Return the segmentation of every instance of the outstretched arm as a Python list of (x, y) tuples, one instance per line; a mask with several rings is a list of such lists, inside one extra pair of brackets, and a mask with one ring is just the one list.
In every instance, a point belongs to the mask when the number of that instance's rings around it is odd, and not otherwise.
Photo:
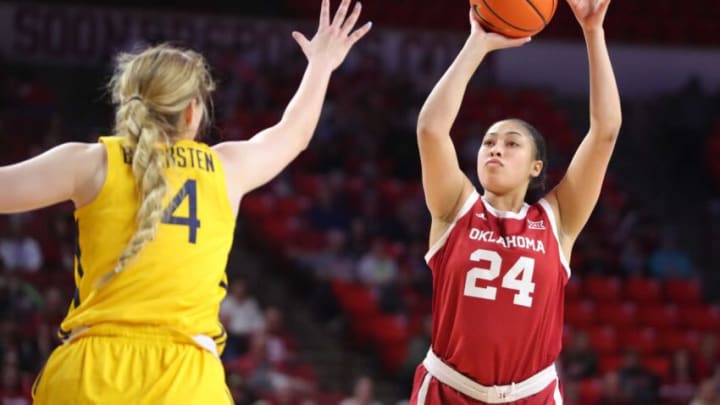
[(590, 81), (590, 128), (575, 154), (563, 179), (548, 196), (548, 200), (554, 205), (559, 215), (559, 225), (565, 239), (572, 245), (589, 218), (598, 200), (602, 185), (621, 125), (621, 110), (619, 94), (604, 36), (603, 23), (610, 0), (567, 0), (583, 30), (588, 54)]
[(0, 167), (0, 214), (12, 213), (28, 211), (71, 200), (79, 207), (91, 201), (99, 191), (104, 181), (106, 171), (105, 162), (106, 157), (104, 146), (100, 144), (66, 143), (53, 148), (35, 157), (13, 165)]
[(346, 19), (351, 0), (343, 0), (332, 22), (330, 21), (329, 0), (323, 0), (319, 26), (316, 36), (310, 41), (298, 32), (293, 32), (294, 39), (299, 43), (308, 60), (308, 65), (297, 92), (289, 103), (280, 121), (275, 125), (260, 132), (247, 141), (227, 142), (219, 144), (215, 148), (225, 165), (229, 183), (233, 189), (238, 188), (242, 195), (268, 182), (287, 166), (298, 154), (308, 146), (319, 120), (331, 73), (341, 64), (352, 46), (371, 29), (369, 23), (351, 33), (359, 17), (361, 9), (360, 3), (356, 3), (351, 15)]
[(530, 38), (510, 39), (494, 33), (486, 33), (471, 14), (470, 17), (471, 33), (462, 49), (452, 64), (434, 88), (420, 111), (417, 127), (418, 144), (421, 161), (423, 186), (427, 205), (433, 218), (443, 222), (450, 222), (460, 208), (465, 196), (472, 191), (472, 185), (460, 169), (455, 149), (450, 136), (450, 131), (460, 109), (466, 88), (472, 76), (487, 53), (497, 49), (520, 46), (529, 41)]

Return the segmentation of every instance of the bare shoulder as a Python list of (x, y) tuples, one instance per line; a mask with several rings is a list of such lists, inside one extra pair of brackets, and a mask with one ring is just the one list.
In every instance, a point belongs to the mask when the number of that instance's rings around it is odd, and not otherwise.
[(68, 153), (73, 155), (72, 160), (76, 163), (74, 168), (75, 176), (75, 190), (73, 200), (77, 208), (89, 203), (98, 195), (104, 184), (107, 174), (107, 152), (103, 143), (69, 143), (62, 145), (68, 149)]
[(223, 142), (213, 146), (212, 149), (217, 155), (221, 162), (225, 172), (226, 181), (226, 185), (231, 206), (236, 210), (239, 205), (243, 195), (246, 191), (243, 185), (241, 176), (248, 170), (253, 170), (242, 166), (247, 163), (248, 141), (230, 141)]
[(248, 142), (246, 141), (225, 141), (227, 142), (222, 142), (215, 145), (211, 148), (219, 157), (222, 161), (225, 166), (230, 166), (237, 163), (241, 159), (245, 149)]
[(560, 212), (559, 201), (557, 197), (555, 189), (553, 189), (544, 196), (543, 198), (548, 204), (552, 210), (552, 213), (554, 217), (556, 225), (559, 227), (557, 228), (561, 230), (559, 221), (560, 215), (559, 217)]
[(214, 145), (212, 149), (217, 155), (225, 169), (225, 173), (229, 180), (231, 179), (237, 181), (237, 176), (241, 173), (248, 169), (243, 166), (248, 159), (248, 141), (227, 141)]
[(105, 170), (107, 159), (107, 154), (105, 146), (101, 143), (90, 143), (70, 142), (60, 145), (57, 149), (68, 158), (68, 161), (74, 161), (76, 172), (82, 177), (83, 173), (89, 175), (94, 171), (101, 170)]

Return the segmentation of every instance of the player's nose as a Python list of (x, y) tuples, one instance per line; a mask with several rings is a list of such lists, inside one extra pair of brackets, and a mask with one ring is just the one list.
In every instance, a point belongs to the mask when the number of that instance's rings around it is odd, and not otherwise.
[(493, 157), (498, 157), (502, 156), (502, 147), (500, 146), (496, 143), (490, 150), (490, 155)]

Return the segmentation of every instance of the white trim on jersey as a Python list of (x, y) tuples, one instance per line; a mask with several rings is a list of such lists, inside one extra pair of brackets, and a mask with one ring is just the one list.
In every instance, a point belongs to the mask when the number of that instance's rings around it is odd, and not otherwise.
[(524, 219), (526, 216), (530, 205), (524, 203), (519, 212), (505, 211), (499, 210), (493, 207), (485, 197), (482, 197), (483, 202), (486, 209), (489, 212), (494, 216), (498, 218), (517, 219)]
[(433, 352), (431, 347), (422, 363), (429, 374), (440, 382), (469, 397), (488, 404), (498, 404), (514, 402), (535, 395), (543, 390), (558, 379), (556, 368), (554, 363), (523, 381), (506, 385), (484, 386), (480, 384), (446, 364)]
[(455, 226), (458, 220), (464, 216), (472, 207), (478, 199), (479, 195), (476, 190), (473, 190), (472, 194), (467, 198), (461, 209), (458, 213), (453, 221), (448, 228), (438, 240), (432, 245), (428, 251), (425, 256), (425, 260), (428, 264), (437, 251), (443, 247), (447, 240), (451, 232)]
[(537, 202), (542, 206), (548, 217), (550, 221), (551, 227), (558, 246), (559, 252), (560, 260), (567, 274), (568, 280), (571, 276), (571, 271), (568, 260), (566, 258), (561, 245), (558, 231), (554, 213), (550, 204), (547, 200), (543, 198)]
[(555, 385), (555, 387), (553, 395), (554, 405), (563, 405), (563, 399), (560, 390), (559, 386), (560, 386), (559, 380), (556, 380)]
[(418, 396), (417, 403), (416, 405), (425, 405), (426, 400), (429, 387), (432, 377), (432, 375), (428, 372), (427, 371), (425, 376), (418, 392)]

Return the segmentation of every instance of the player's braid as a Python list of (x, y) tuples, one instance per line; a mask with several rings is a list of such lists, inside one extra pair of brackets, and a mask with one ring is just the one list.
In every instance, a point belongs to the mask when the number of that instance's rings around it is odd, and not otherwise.
[(162, 149), (161, 142), (167, 143), (167, 135), (163, 133), (161, 126), (156, 123), (149, 111), (146, 104), (142, 99), (133, 97), (127, 102), (126, 129), (126, 135), (130, 145), (135, 151), (133, 157), (132, 168), (140, 200), (140, 204), (137, 214), (137, 228), (120, 257), (113, 272), (118, 273), (142, 250), (147, 243), (154, 239), (158, 225), (162, 218), (163, 213), (162, 204), (168, 189), (167, 181), (163, 173), (164, 153)]
[(207, 103), (215, 86), (204, 58), (200, 54), (165, 44), (148, 48), (138, 53), (125, 53), (118, 55), (116, 70), (109, 84), (113, 100), (117, 106), (114, 134), (124, 138), (125, 146), (133, 150), (132, 169), (139, 201), (135, 230), (121, 254), (114, 268), (98, 280), (98, 285), (103, 284), (115, 275), (125, 269), (150, 241), (154, 239), (163, 215), (163, 203), (169, 187), (165, 174), (165, 165), (174, 163), (166, 155), (166, 149), (176, 140), (183, 136), (188, 127), (187, 114), (198, 110), (187, 110), (193, 104), (203, 112), (204, 123), (208, 123)]

